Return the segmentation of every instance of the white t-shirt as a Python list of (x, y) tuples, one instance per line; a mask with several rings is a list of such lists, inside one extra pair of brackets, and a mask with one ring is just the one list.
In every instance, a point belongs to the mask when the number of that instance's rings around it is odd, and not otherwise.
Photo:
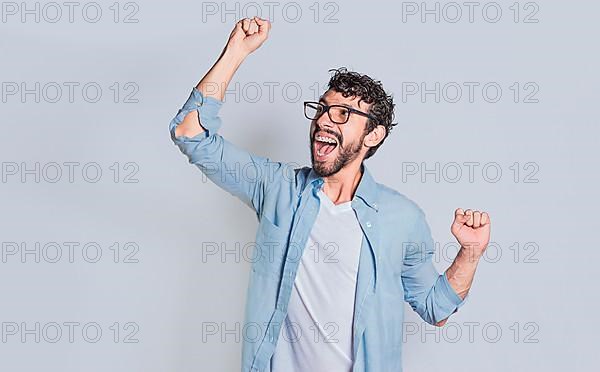
[(354, 303), (359, 259), (362, 240), (362, 231), (350, 201), (336, 205), (319, 189), (320, 208), (302, 256), (292, 290), (288, 309), (271, 362), (272, 372), (294, 372), (298, 371), (325, 372), (351, 371), (353, 362), (352, 357), (352, 340)]

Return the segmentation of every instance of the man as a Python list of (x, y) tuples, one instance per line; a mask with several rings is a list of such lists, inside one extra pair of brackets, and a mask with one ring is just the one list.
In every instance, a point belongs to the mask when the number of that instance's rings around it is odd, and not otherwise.
[(451, 230), (462, 247), (453, 263), (444, 274), (439, 274), (432, 264), (434, 248), (430, 231), (423, 212), (416, 204), (392, 189), (375, 182), (363, 162), (374, 154), (392, 129), (394, 103), (380, 84), (367, 76), (341, 69), (336, 71), (319, 102), (305, 102), (304, 115), (311, 120), (310, 141), (312, 167), (289, 169), (282, 163), (252, 154), (233, 145), (216, 132), (221, 123), (218, 112), (223, 102), (225, 91), (235, 72), (246, 57), (266, 41), (270, 28), (269, 21), (255, 17), (238, 22), (217, 62), (193, 90), (188, 100), (170, 123), (171, 137), (180, 150), (216, 184), (239, 198), (255, 211), (259, 222), (255, 253), (248, 287), (242, 353), (242, 371), (373, 371), (400, 371), (404, 300), (428, 323), (440, 326), (465, 302), (479, 260), (489, 242), (490, 220), (486, 212), (456, 209)]

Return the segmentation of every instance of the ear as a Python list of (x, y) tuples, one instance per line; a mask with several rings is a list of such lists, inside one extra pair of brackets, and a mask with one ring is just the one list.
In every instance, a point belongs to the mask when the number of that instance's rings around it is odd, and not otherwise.
[(377, 125), (369, 134), (365, 136), (364, 142), (365, 146), (369, 147), (373, 147), (378, 145), (384, 138), (386, 133), (386, 128), (382, 125)]

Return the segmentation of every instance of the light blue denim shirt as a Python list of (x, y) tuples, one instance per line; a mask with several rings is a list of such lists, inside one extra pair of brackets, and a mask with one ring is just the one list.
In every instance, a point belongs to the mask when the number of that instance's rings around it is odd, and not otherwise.
[[(259, 222), (247, 292), (244, 326), (245, 331), (242, 346), (242, 371), (271, 371), (270, 363), (287, 310), (292, 288), (304, 247), (319, 210), (318, 190), (325, 181), (310, 167), (293, 167), (248, 152), (230, 143), (217, 133), (222, 121), (218, 115), (223, 102), (209, 96), (205, 97), (194, 87), (189, 98), (170, 123), (171, 138), (190, 162), (198, 167), (212, 182), (243, 201), (255, 211)], [(450, 285), (445, 275), (438, 272), (433, 265), (434, 243), (423, 211), (412, 201), (395, 190), (376, 182), (363, 163), (361, 179), (351, 203), (363, 232), (355, 300), (352, 348), (354, 360), (353, 371), (381, 372), (402, 370), (402, 357), (404, 301), (408, 302), (425, 322), (434, 324), (448, 317), (464, 304), (468, 297), (461, 299)], [(175, 135), (175, 128), (192, 110), (198, 110), (200, 121), (206, 131), (191, 138)], [(210, 218), (210, 211), (205, 211), (205, 218)], [(202, 232), (208, 240), (210, 232)]]

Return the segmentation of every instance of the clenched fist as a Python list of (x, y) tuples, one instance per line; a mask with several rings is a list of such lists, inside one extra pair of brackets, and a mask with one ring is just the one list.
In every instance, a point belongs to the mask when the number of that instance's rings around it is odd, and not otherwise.
[(459, 208), (455, 212), (454, 220), (451, 227), (451, 231), (461, 246), (471, 251), (471, 253), (477, 257), (481, 256), (485, 250), (489, 242), (490, 236), (490, 220), (489, 216), (486, 212), (474, 211), (468, 209), (465, 211)]
[(250, 18), (245, 18), (237, 22), (233, 30), (230, 35), (229, 40), (227, 44), (227, 48), (246, 56), (254, 51), (262, 45), (266, 41), (271, 25), (269, 21), (256, 17)]

